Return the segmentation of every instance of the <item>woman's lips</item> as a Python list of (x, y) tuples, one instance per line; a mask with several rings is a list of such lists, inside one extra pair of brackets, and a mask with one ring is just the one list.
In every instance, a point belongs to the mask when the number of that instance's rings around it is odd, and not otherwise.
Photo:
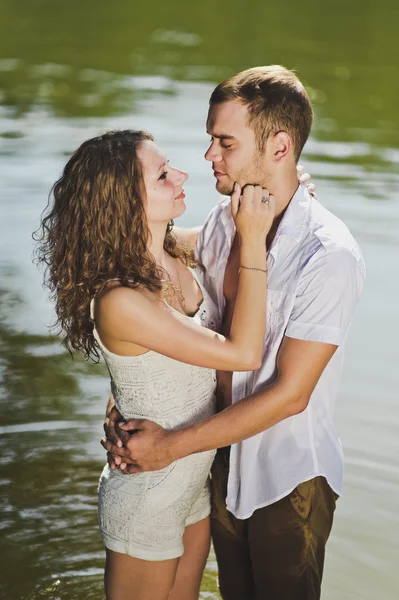
[(186, 195), (185, 197), (185, 194), (183, 190), (179, 195), (179, 196), (176, 197), (176, 199), (185, 199)]

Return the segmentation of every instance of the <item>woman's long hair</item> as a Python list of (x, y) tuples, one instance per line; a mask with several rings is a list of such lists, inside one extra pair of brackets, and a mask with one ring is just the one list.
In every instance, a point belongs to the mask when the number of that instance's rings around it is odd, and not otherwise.
[[(36, 260), (45, 265), (45, 282), (55, 303), (57, 319), (54, 326), (65, 333), (64, 344), (69, 351), (73, 349), (80, 350), (85, 357), (98, 361), (99, 355), (90, 318), (90, 300), (104, 289), (110, 279), (119, 278), (122, 285), (129, 287), (143, 286), (161, 296), (163, 288), (163, 273), (157, 266), (154, 258), (147, 248), (149, 233), (143, 202), (145, 195), (142, 165), (136, 153), (144, 140), (154, 140), (149, 132), (127, 130), (122, 131), (112, 131), (83, 143), (68, 161), (60, 178), (52, 188), (48, 205), (34, 239), (39, 242), (36, 251)], [(165, 237), (164, 248), (170, 255), (190, 264), (190, 254), (186, 248), (179, 245), (169, 226)]]

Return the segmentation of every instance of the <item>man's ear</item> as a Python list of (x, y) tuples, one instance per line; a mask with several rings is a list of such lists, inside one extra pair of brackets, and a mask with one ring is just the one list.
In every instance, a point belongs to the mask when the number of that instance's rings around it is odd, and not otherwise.
[(273, 161), (278, 162), (283, 159), (289, 154), (293, 147), (293, 143), (291, 138), (288, 133), (284, 131), (280, 131), (275, 134), (271, 140), (271, 146)]

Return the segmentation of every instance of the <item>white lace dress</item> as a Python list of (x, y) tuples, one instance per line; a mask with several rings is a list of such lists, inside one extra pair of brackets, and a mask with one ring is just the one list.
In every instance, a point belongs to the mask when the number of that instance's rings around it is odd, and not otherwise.
[[(185, 527), (203, 519), (210, 514), (209, 473), (215, 452), (209, 451), (191, 455), (179, 460), (162, 470), (128, 475), (104, 466), (99, 485), (99, 517), (101, 534), (105, 546), (114, 551), (146, 560), (164, 560), (179, 557), (183, 552), (183, 535)], [(179, 428), (212, 415), (215, 410), (215, 397), (216, 375), (214, 370), (186, 364), (152, 351), (138, 356), (122, 356), (114, 354), (105, 348), (94, 328), (94, 332), (110, 374), (112, 391), (117, 408), (125, 418), (142, 418), (151, 420), (168, 429)], [(213, 319), (208, 317), (216, 309), (201, 285), (204, 299), (199, 310), (192, 319), (203, 325), (213, 325)]]

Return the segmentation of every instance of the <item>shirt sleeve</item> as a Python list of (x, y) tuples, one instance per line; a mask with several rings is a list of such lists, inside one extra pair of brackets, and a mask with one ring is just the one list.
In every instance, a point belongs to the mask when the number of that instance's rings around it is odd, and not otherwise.
[(363, 261), (349, 250), (345, 249), (338, 249), (331, 252), (323, 251), (309, 262), (299, 282), (294, 305), (286, 330), (286, 335), (293, 338), (311, 341), (328, 343), (339, 346), (346, 338), (353, 316), (355, 308), (362, 292), (365, 276), (365, 270)]

